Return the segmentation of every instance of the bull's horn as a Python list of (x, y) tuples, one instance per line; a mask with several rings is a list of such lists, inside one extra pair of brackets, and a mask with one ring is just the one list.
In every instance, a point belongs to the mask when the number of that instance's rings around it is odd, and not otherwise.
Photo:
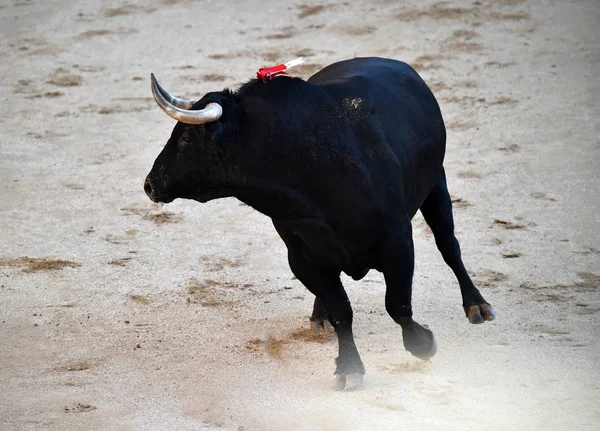
[[(217, 103), (209, 103), (203, 110), (190, 110), (179, 107), (174, 103), (169, 100), (176, 99), (185, 102), (181, 99), (175, 98), (159, 86), (153, 74), (151, 74), (151, 86), (153, 95), (157, 103), (165, 113), (175, 120), (188, 124), (202, 124), (217, 121), (221, 116), (223, 111), (221, 106)], [(167, 95), (166, 97), (163, 92)]]
[[(159, 91), (164, 97), (168, 102), (176, 107), (189, 110), (195, 102), (192, 100), (183, 99), (172, 95), (168, 92), (154, 79), (154, 81)], [(151, 74), (152, 78), (155, 75)]]

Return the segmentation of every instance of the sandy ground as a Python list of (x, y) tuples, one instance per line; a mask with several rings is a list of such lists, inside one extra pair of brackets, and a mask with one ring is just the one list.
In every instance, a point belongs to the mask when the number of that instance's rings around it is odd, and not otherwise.
[[(0, 2), (0, 113), (0, 429), (5, 430), (346, 430), (451, 429), (527, 430), (598, 429), (600, 421), (600, 295), (600, 121), (600, 32), (600, 7), (598, 1), (518, 0), (459, 2), (388, 1), (308, 3), (284, 1), (177, 1), (7, 0)], [(439, 354), (429, 362), (420, 362), (402, 349), (401, 331), (384, 312), (382, 275), (372, 271), (362, 282), (344, 280), (355, 310), (355, 338), (367, 369), (364, 389), (352, 392), (332, 391), (336, 342), (330, 339), (312, 340), (305, 332), (313, 297), (289, 273), (284, 247), (267, 218), (230, 198), (205, 205), (182, 200), (157, 209), (143, 193), (142, 182), (175, 124), (152, 101), (148, 78), (152, 71), (172, 93), (192, 98), (248, 80), (259, 68), (301, 55), (308, 61), (296, 74), (305, 78), (326, 64), (355, 56), (378, 55), (406, 60), (420, 70), (440, 101), (449, 132), (446, 166), (465, 263), (499, 318), (480, 327), (469, 325), (462, 311), (458, 285), (437, 252), (430, 233), (419, 215), (414, 222), (417, 259), (414, 300), (416, 320), (429, 325), (437, 336)]]

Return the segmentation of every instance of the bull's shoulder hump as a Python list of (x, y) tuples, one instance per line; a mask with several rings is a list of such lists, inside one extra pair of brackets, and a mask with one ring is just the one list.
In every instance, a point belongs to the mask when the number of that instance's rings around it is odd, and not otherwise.
[(403, 61), (374, 57), (356, 58), (331, 64), (309, 78), (307, 82), (317, 85), (325, 85), (329, 83), (340, 82), (341, 80), (364, 79), (375, 79), (383, 77), (381, 76), (408, 75), (418, 77), (417, 72), (409, 65)]

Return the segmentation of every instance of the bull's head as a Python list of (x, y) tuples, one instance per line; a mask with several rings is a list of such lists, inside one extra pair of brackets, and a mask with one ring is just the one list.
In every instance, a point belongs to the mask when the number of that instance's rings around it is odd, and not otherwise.
[[(153, 202), (170, 202), (177, 198), (187, 198), (204, 202), (227, 194), (226, 188), (232, 184), (227, 184), (223, 177), (228, 174), (222, 170), (236, 169), (236, 157), (229, 154), (228, 146), (218, 145), (224, 126), (220, 120), (227, 108), (227, 99), (231, 97), (230, 92), (210, 93), (197, 102), (181, 99), (171, 95), (159, 85), (152, 74), (152, 92), (157, 103), (169, 116), (178, 121), (166, 145), (157, 158), (144, 184), (145, 192)], [(223, 159), (227, 160), (227, 167), (223, 167)]]

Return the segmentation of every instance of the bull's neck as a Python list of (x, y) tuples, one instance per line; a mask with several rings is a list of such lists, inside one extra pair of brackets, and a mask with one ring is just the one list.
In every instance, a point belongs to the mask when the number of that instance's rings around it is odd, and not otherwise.
[(318, 217), (319, 213), (315, 205), (308, 197), (303, 195), (300, 191), (287, 187), (283, 185), (269, 182), (263, 182), (249, 187), (247, 186), (235, 191), (234, 196), (246, 204), (252, 207), (263, 214), (273, 219), (284, 219), (302, 217), (308, 218), (313, 217)]

